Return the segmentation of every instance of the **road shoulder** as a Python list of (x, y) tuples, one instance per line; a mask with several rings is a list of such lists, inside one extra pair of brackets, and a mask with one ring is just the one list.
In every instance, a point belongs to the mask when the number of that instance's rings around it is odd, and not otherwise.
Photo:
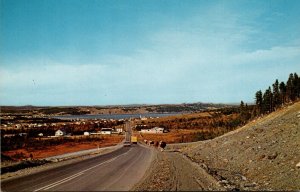
[(224, 190), (220, 185), (218, 181), (212, 176), (208, 174), (205, 170), (182, 155), (178, 153), (174, 152), (164, 152), (156, 151), (156, 155), (147, 174), (145, 176), (133, 189), (135, 191), (173, 191), (204, 190)]

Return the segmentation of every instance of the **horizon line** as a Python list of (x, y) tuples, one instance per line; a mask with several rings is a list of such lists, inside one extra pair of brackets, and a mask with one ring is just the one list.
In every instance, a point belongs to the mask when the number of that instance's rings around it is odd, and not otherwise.
[[(167, 105), (175, 105), (194, 104), (203, 104), (222, 105), (238, 105), (241, 103), (239, 102), (230, 102), (226, 103), (216, 102), (184, 102), (182, 103), (157, 103), (153, 104), (149, 103), (135, 104), (120, 104), (94, 105), (54, 105), (33, 105), (29, 104), (25, 105), (0, 105), (0, 107), (115, 107), (122, 106), (126, 107), (135, 106), (148, 106)], [(250, 105), (254, 104), (254, 102), (243, 102), (246, 104)]]

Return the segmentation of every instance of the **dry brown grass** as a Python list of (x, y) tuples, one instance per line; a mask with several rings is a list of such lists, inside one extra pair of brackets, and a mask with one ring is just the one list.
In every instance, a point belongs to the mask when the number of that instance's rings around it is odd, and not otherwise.
[(149, 127), (155, 127), (155, 126), (167, 128), (170, 132), (161, 134), (141, 134), (139, 137), (140, 140), (164, 141), (168, 143), (175, 143), (190, 142), (208, 139), (210, 139), (223, 134), (235, 128), (229, 124), (240, 116), (236, 113), (228, 115), (223, 114), (220, 112), (203, 112), (187, 114), (182, 114), (173, 116), (150, 119), (143, 121), (139, 121), (135, 124), (143, 124)]
[(171, 131), (167, 133), (157, 134), (148, 134), (140, 133), (142, 134), (137, 134), (140, 141), (146, 140), (157, 141), (164, 141), (167, 143), (176, 143), (187, 142), (191, 142), (195, 140), (195, 135), (204, 131), (202, 130), (191, 130), (183, 129), (179, 130), (175, 129), (177, 130), (169, 130)]
[(13, 157), (18, 153), (23, 153), (25, 158), (29, 158), (31, 153), (32, 154), (34, 159), (44, 158), (63, 154), (73, 152), (84, 150), (91, 149), (98, 147), (105, 147), (115, 145), (121, 142), (124, 138), (124, 136), (120, 135), (112, 135), (110, 136), (102, 136), (103, 140), (95, 142), (83, 142), (85, 143), (70, 142), (53, 146), (42, 148), (44, 149), (21, 149), (13, 150), (2, 152), (3, 154), (8, 156), (11, 157), (16, 160), (21, 160)]

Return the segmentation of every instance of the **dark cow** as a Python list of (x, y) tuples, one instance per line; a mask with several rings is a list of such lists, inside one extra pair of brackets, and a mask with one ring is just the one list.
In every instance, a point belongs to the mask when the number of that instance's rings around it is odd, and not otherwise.
[(154, 141), (150, 141), (150, 146), (153, 145), (154, 145)]
[(161, 149), (162, 152), (166, 146), (166, 142), (162, 141), (159, 142), (159, 146)]

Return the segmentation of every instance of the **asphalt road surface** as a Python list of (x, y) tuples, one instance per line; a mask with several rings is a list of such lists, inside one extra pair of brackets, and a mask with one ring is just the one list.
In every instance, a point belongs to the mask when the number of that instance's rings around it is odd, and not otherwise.
[(139, 145), (133, 145), (130, 147), (123, 147), (111, 153), (99, 156), (74, 163), (39, 172), (31, 175), (8, 180), (1, 182), (1, 190), (4, 191), (128, 191), (142, 178), (151, 162), (153, 150)]

